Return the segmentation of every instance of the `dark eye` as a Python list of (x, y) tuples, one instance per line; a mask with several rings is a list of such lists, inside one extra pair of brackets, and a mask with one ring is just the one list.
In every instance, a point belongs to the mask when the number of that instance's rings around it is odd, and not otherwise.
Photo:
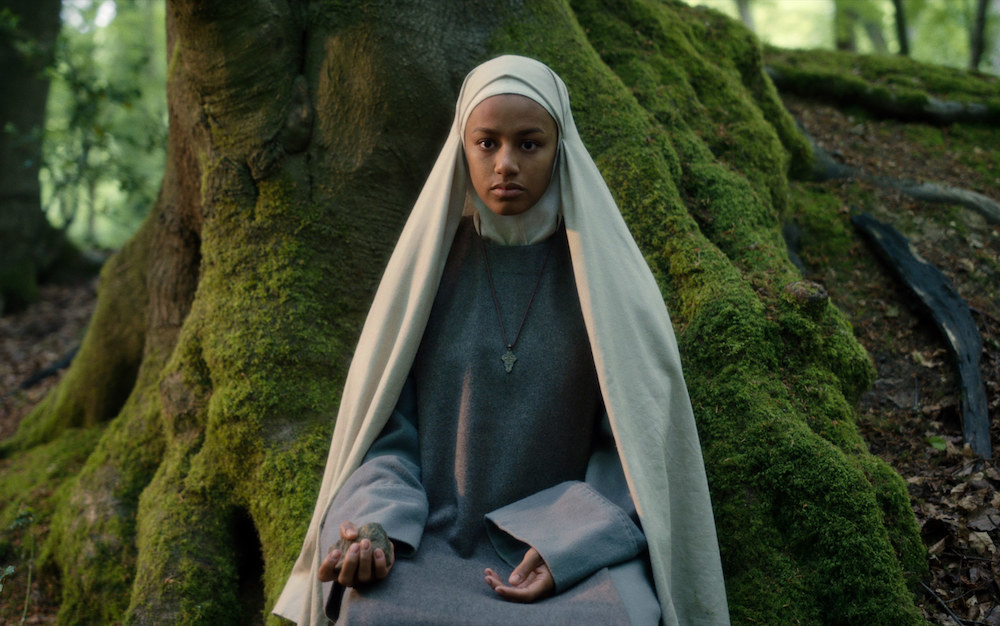
[(495, 147), (495, 143), (492, 139), (486, 138), (478, 141), (477, 143), (480, 147), (484, 149), (489, 150)]
[(538, 143), (532, 140), (527, 140), (522, 142), (521, 146), (522, 150), (529, 151), (533, 151), (540, 147)]

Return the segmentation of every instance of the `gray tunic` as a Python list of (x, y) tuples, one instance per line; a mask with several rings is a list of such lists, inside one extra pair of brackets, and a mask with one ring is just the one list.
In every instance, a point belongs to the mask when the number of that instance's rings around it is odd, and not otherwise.
[[(368, 455), (331, 504), (320, 536), (323, 553), (336, 541), (341, 521), (380, 521), (397, 545), (397, 560), (386, 582), (344, 592), (336, 585), (327, 585), (327, 613), (341, 623), (437, 624), (456, 623), (644, 624), (658, 621), (658, 606), (646, 571), (645, 546), (608, 427), (576, 291), (565, 233), (561, 229), (547, 242), (526, 246), (485, 245), (506, 335), (519, 359), (508, 374), (500, 358), (506, 350), (486, 267), (482, 242), (467, 218), (456, 235), (413, 368), (394, 413)], [(481, 580), (486, 566), (506, 577), (530, 545), (538, 549), (554, 575), (557, 595), (526, 606), (502, 600)]]

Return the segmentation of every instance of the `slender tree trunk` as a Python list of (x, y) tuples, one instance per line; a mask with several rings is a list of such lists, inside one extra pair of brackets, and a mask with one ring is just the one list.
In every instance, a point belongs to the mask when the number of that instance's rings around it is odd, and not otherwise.
[[(873, 368), (842, 315), (824, 299), (802, 299), (781, 233), (789, 170), (807, 171), (811, 153), (763, 72), (759, 43), (740, 23), (675, 2), (590, 0), (513, 2), (405, 0), (354, 2), (172, 0), (167, 11), (170, 134), (162, 191), (140, 233), (105, 267), (97, 311), (79, 354), (60, 385), (1, 447), (7, 473), (45, 466), (52, 528), (46, 550), (62, 581), (62, 623), (215, 624), (257, 621), (278, 596), (297, 554), (315, 501), (345, 371), (379, 275), (450, 124), (461, 78), (478, 62), (502, 52), (528, 54), (549, 63), (567, 81), (581, 131), (670, 304), (704, 448), (734, 622), (919, 623), (906, 581), (923, 571), (923, 551), (902, 480), (865, 449), (850, 408), (872, 379)], [(91, 443), (82, 469), (51, 450)], [(0, 480), (0, 507), (18, 497), (11, 482)]]
[(856, 11), (849, 7), (841, 0), (835, 0), (834, 7), (835, 11), (834, 18), (834, 32), (835, 48), (842, 51), (857, 52), (856, 28), (858, 20), (858, 16)]
[(736, 0), (736, 3), (739, 15), (742, 22), (746, 27), (752, 31), (756, 31), (753, 17), (751, 0)]
[(899, 46), (899, 54), (903, 56), (909, 56), (910, 52), (909, 47), (909, 37), (907, 27), (905, 4), (904, 0), (893, 0), (893, 4), (895, 12), (895, 23), (897, 38)]
[(96, 199), (96, 181), (92, 177), (88, 182), (86, 187), (87, 203), (88, 209), (84, 239), (87, 245), (92, 245), (96, 243), (96, 234), (95, 229), (97, 212)]
[[(995, 74), (1000, 74), (1000, 29), (995, 29), (991, 41), (991, 51), (987, 59), (990, 65), (990, 71)], [(1000, 15), (1000, 0), (991, 0), (990, 8), (994, 15)]]
[(970, 29), (970, 52), (969, 69), (974, 70), (978, 70), (981, 64), (986, 48), (986, 34), (987, 10), (991, 0), (977, 0), (975, 16)]
[(888, 47), (883, 32), (881, 23), (872, 20), (864, 19), (863, 26), (867, 35), (873, 46), (874, 50), (878, 53), (887, 53)]

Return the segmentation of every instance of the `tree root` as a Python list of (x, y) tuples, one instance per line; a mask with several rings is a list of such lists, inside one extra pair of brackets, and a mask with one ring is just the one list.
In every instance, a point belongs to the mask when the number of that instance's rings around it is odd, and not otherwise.
[(956, 123), (974, 123), (992, 125), (1000, 124), (1000, 113), (994, 107), (975, 102), (943, 100), (927, 95), (914, 93), (898, 94), (881, 87), (858, 81), (845, 82), (831, 76), (828, 80), (815, 80), (815, 77), (803, 78), (792, 72), (767, 65), (764, 70), (780, 91), (820, 99), (838, 104), (859, 105), (875, 116), (945, 126)]
[(907, 238), (890, 225), (879, 222), (866, 213), (852, 216), (851, 221), (873, 244), (880, 255), (904, 284), (928, 309), (936, 325), (944, 336), (956, 361), (960, 383), (963, 437), (975, 453), (986, 459), (991, 458), (991, 447), (989, 435), (989, 416), (985, 390), (980, 369), (982, 343), (978, 329), (965, 302), (948, 279), (936, 268), (914, 251)]
[(1000, 202), (972, 190), (929, 182), (923, 182), (887, 176), (869, 174), (862, 169), (840, 163), (818, 145), (814, 139), (799, 124), (800, 129), (806, 136), (812, 146), (815, 158), (813, 176), (820, 181), (839, 179), (855, 179), (865, 181), (879, 188), (896, 190), (916, 200), (934, 203), (954, 204), (966, 207), (980, 214), (991, 224), (1000, 225)]

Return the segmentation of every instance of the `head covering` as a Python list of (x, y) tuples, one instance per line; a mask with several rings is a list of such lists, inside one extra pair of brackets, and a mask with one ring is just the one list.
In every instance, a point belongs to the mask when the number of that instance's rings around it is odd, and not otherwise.
[(359, 464), (392, 412), (422, 338), (449, 250), (463, 212), (471, 209), (468, 199), (471, 186), (463, 151), (463, 128), (473, 108), (487, 97), (503, 93), (523, 94), (541, 104), (558, 123), (559, 147), (556, 164), (558, 205), (565, 223), (576, 283), (601, 389), (630, 490), (647, 537), (656, 588), (665, 624), (729, 624), (720, 558), (700, 446), (672, 327), (660, 292), (601, 175), (578, 135), (572, 115), (567, 88), (554, 71), (536, 60), (508, 55), (489, 60), (470, 72), (461, 89), (450, 134), (400, 236), (373, 301), (345, 385), (320, 494), (303, 548), (274, 611), (301, 624), (325, 624), (317, 572), (322, 556), (318, 552), (319, 527), (335, 494)]

